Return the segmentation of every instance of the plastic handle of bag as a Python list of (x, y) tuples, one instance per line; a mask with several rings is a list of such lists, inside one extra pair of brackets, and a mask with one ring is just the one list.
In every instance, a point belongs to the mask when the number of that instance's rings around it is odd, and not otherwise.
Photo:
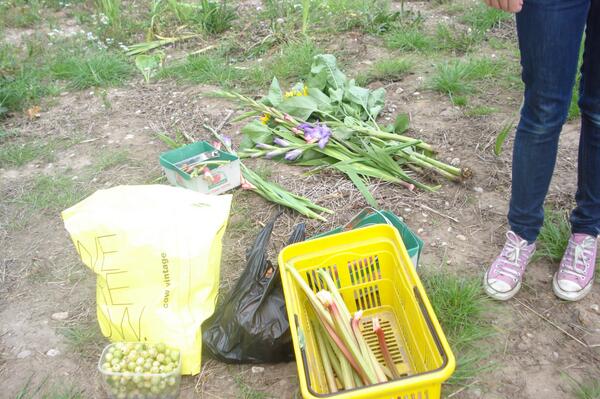
[(392, 225), (391, 221), (380, 211), (372, 207), (367, 207), (354, 216), (351, 220), (342, 227), (342, 231), (346, 231), (351, 230), (362, 220), (368, 216), (373, 213), (377, 214), (385, 220), (388, 225)]

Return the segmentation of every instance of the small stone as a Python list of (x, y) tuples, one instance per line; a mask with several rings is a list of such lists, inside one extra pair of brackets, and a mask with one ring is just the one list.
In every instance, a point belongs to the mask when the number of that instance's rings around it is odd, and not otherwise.
[(66, 311), (62, 312), (59, 312), (53, 313), (51, 317), (53, 320), (62, 321), (68, 319), (69, 315), (70, 314)]
[(51, 349), (46, 352), (47, 357), (48, 356), (51, 357), (55, 357), (59, 355), (60, 353), (61, 352), (56, 349)]
[(526, 343), (522, 342), (518, 344), (517, 347), (519, 350), (524, 351), (528, 349), (528, 345)]
[(456, 236), (456, 238), (462, 241), (466, 241), (467, 238), (465, 238), (467, 237), (461, 234), (460, 234)]
[(559, 356), (558, 352), (554, 352), (553, 351), (552, 356), (556, 361), (559, 357)]
[(452, 227), (448, 227), (447, 231), (450, 232), (452, 232)]
[(32, 354), (32, 352), (28, 350), (23, 350), (17, 354), (17, 358), (20, 359), (24, 359), (28, 357)]
[(257, 366), (253, 366), (251, 370), (253, 374), (263, 373), (265, 369), (263, 368), (265, 367)]
[(411, 212), (411, 208), (404, 208), (404, 211), (407, 212)]
[(474, 187), (473, 190), (478, 193), (483, 193), (484, 191), (482, 187)]
[(423, 228), (419, 228), (417, 231), (418, 234), (422, 234), (424, 231), (424, 229)]
[(482, 397), (482, 393), (481, 389), (476, 388), (476, 389), (471, 390), (472, 395), (477, 398), (481, 398)]
[(595, 313), (600, 314), (600, 308), (598, 304), (592, 304), (590, 307), (590, 309), (594, 311)]
[(532, 338), (535, 336), (531, 333), (526, 333), (526, 335), (528, 338)]
[(125, 137), (126, 140), (129, 140), (134, 138), (134, 135), (132, 134), (127, 134)]
[(437, 247), (437, 244), (434, 242), (429, 245), (432, 247)]
[(451, 265), (452, 263), (452, 261), (451, 260), (447, 260), (446, 263), (447, 265)]
[(400, 94), (404, 92), (404, 89), (400, 87), (398, 87), (395, 92), (396, 94)]
[(412, 94), (415, 96), (419, 96), (420, 94), (420, 92), (416, 91)]
[(446, 242), (442, 242), (441, 244), (442, 246), (446, 246), (449, 244)]
[(460, 159), (456, 157), (452, 159), (450, 163), (451, 163), (452, 166), (456, 166), (460, 164)]

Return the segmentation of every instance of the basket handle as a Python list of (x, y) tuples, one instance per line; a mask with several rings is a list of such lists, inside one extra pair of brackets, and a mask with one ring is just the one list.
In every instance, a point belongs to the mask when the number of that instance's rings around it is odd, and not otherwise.
[(342, 231), (346, 231), (354, 229), (358, 223), (368, 216), (373, 213), (377, 214), (385, 220), (388, 225), (392, 225), (391, 221), (380, 211), (372, 207), (366, 207), (361, 211), (357, 214), (348, 222), (342, 227)]

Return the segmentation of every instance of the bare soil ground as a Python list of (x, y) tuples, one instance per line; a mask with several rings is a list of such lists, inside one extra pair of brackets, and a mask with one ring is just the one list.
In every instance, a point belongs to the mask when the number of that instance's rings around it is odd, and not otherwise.
[[(96, 369), (97, 356), (104, 342), (97, 330), (95, 319), (95, 276), (81, 264), (60, 219), (60, 206), (31, 211), (25, 206), (39, 176), (65, 177), (78, 197), (114, 185), (162, 182), (157, 158), (166, 148), (154, 132), (186, 131), (198, 139), (210, 139), (202, 124), (217, 125), (233, 107), (228, 102), (200, 96), (214, 87), (158, 82), (147, 86), (137, 79), (129, 85), (108, 90), (104, 100), (97, 90), (68, 92), (44, 103), (39, 119), (16, 115), (4, 122), (6, 127), (17, 132), (19, 142), (58, 140), (69, 144), (54, 151), (50, 160), (36, 160), (16, 169), (0, 169), (0, 386), (0, 397), (15, 398), (30, 379), (33, 386), (47, 380), (50, 385), (71, 386), (83, 391), (86, 398), (103, 398)], [(471, 117), (445, 97), (422, 88), (430, 67), (391, 84), (375, 82), (371, 86), (384, 85), (388, 93), (384, 119), (402, 111), (411, 114), (411, 133), (439, 148), (441, 158), (471, 168), (474, 177), (462, 184), (442, 182), (440, 190), (433, 194), (409, 191), (375, 182), (371, 186), (379, 203), (399, 215), (426, 241), (421, 268), (479, 276), (503, 244), (510, 185), (510, 149), (497, 158), (492, 151), (497, 131), (519, 107), (520, 92), (492, 85), (482, 101), (501, 110), (489, 116)], [(572, 388), (566, 376), (600, 379), (600, 290), (596, 288), (580, 303), (564, 303), (551, 293), (551, 277), (557, 265), (540, 260), (530, 266), (524, 288), (515, 300), (496, 306), (491, 317), (498, 334), (486, 344), (495, 347), (492, 368), (463, 390), (447, 389), (453, 398), (530, 398), (561, 399), (572, 397)], [(295, 364), (261, 365), (264, 369), (222, 364), (205, 358), (201, 375), (183, 378), (182, 398), (299, 398)], [(341, 176), (327, 172), (307, 177), (297, 168), (257, 160), (270, 170), (270, 179), (337, 211), (326, 223), (315, 222), (286, 211), (276, 228), (273, 256), (297, 222), (306, 221), (309, 236), (344, 223), (366, 205), (359, 193)], [(222, 267), (222, 292), (230, 288), (244, 265), (244, 253), (263, 223), (274, 214), (276, 207), (249, 193), (236, 190)], [(559, 158), (548, 201), (556, 206), (571, 207), (576, 181), (576, 162), (579, 124), (576, 120), (565, 125), (560, 145)], [(376, 59), (388, 51), (362, 36), (351, 32), (337, 36), (327, 48), (347, 55), (349, 73), (365, 69), (365, 60)], [(126, 161), (103, 168), (97, 165), (104, 154), (125, 154)], [(223, 129), (238, 141), (240, 125), (227, 125)], [(53, 320), (56, 312), (69, 312), (66, 320)], [(515, 64), (514, 54), (505, 52), (504, 56)]]

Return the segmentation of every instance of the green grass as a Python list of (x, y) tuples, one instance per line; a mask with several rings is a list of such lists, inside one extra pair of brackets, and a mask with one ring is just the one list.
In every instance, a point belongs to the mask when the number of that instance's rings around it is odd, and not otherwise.
[(437, 25), (435, 36), (436, 42), (436, 47), (440, 50), (451, 51), (457, 53), (466, 53), (472, 51), (474, 48), (481, 40), (482, 35), (472, 32), (459, 29), (455, 26), (451, 26), (441, 23)]
[(36, 0), (8, 0), (0, 3), (0, 26), (12, 28), (27, 28), (35, 26), (41, 19), (40, 10), (41, 12), (41, 2)]
[(393, 30), (386, 36), (385, 41), (388, 48), (411, 52), (416, 52), (427, 53), (431, 51), (435, 48), (435, 42), (431, 37), (425, 34), (417, 24), (412, 24), (414, 25), (400, 27)]
[(429, 87), (434, 90), (446, 94), (452, 99), (456, 98), (461, 100), (465, 95), (473, 93), (476, 89), (475, 83), (494, 76), (498, 74), (502, 66), (500, 62), (493, 61), (486, 59), (472, 59), (464, 61), (456, 60), (442, 63), (437, 65), (436, 70), (429, 83)]
[(320, 51), (313, 42), (309, 40), (302, 40), (300, 41), (291, 41), (282, 46), (278, 54), (270, 63), (269, 69), (273, 75), (280, 79), (294, 79), (301, 78), (307, 75), (310, 71), (314, 56)]
[(491, 367), (490, 358), (493, 348), (487, 345), (484, 341), (494, 334), (493, 329), (486, 315), (492, 305), (482, 289), (480, 278), (459, 277), (448, 273), (423, 272), (423, 282), (432, 305), (457, 359), (457, 369), (449, 381), (449, 384), (467, 384), (482, 373), (481, 372)]
[(8, 143), (0, 145), (0, 167), (16, 167), (21, 166), (37, 158), (46, 152), (43, 146), (37, 145), (30, 143), (19, 144), (17, 143)]
[(580, 383), (573, 380), (573, 393), (576, 399), (600, 399), (600, 379), (592, 380)]
[(55, 158), (55, 151), (66, 148), (75, 142), (75, 138), (54, 138), (47, 141), (31, 142), (15, 142), (9, 140), (12, 135), (7, 135), (4, 140), (0, 134), (0, 167), (18, 167), (26, 164), (34, 160), (39, 160), (47, 162), (52, 162)]
[(31, 184), (16, 201), (26, 206), (31, 210), (36, 211), (45, 211), (55, 213), (63, 210), (71, 206), (82, 199), (88, 193), (88, 189), (84, 188), (81, 183), (77, 182), (68, 176), (52, 176), (40, 175), (34, 179)]
[(105, 152), (100, 155), (96, 160), (93, 166), (93, 173), (97, 174), (101, 172), (115, 167), (121, 165), (126, 164), (131, 162), (130, 157), (128, 151), (124, 150), (117, 150), (115, 151)]
[(191, 55), (182, 63), (175, 65), (166, 67), (159, 73), (159, 77), (165, 77), (177, 79), (177, 80), (197, 83), (214, 84), (229, 87), (243, 78), (242, 71), (232, 66), (227, 59), (218, 55), (211, 54)]
[(227, 5), (226, 0), (219, 3), (206, 0), (201, 0), (201, 7), (200, 9), (193, 19), (203, 31), (213, 35), (222, 33), (229, 29), (237, 16), (234, 9)]
[(47, 74), (42, 59), (45, 54), (41, 44), (32, 39), (25, 43), (24, 49), (7, 44), (0, 44), (0, 108), (4, 108), (5, 111), (0, 110), (0, 118), (5, 113), (18, 111), (37, 102), (41, 97), (51, 94), (57, 94), (58, 89), (54, 83), (47, 81)]
[(467, 110), (466, 111), (466, 115), (472, 117), (480, 117), (490, 115), (498, 111), (498, 109), (497, 108), (481, 105), (479, 106), (474, 106), (474, 107)]
[(32, 387), (32, 376), (16, 395), (15, 399), (84, 399), (83, 392), (73, 387), (65, 387), (65, 384), (56, 384), (46, 389), (45, 388), (48, 379), (47, 377), (40, 383)]
[(558, 211), (546, 208), (545, 212), (544, 223), (538, 236), (536, 253), (534, 255), (534, 259), (545, 259), (555, 263), (560, 262), (565, 251), (571, 234), (571, 229), (567, 212), (563, 211)]
[(97, 357), (101, 351), (102, 347), (106, 340), (103, 336), (95, 320), (67, 327), (59, 327), (58, 332), (65, 337), (70, 352), (89, 359), (93, 359)]
[(239, 399), (266, 399), (271, 398), (271, 396), (263, 392), (257, 390), (251, 387), (238, 375), (234, 377), (235, 384), (238, 388), (240, 394), (236, 397)]
[(104, 87), (117, 85), (122, 83), (132, 75), (133, 71), (132, 65), (125, 57), (120, 54), (106, 51), (84, 56), (74, 55), (58, 57), (51, 66), (50, 70), (54, 78), (67, 81), (69, 87), (77, 89), (83, 89), (91, 87)]
[[(317, 15), (322, 25), (327, 26), (326, 30), (335, 31), (359, 30), (369, 34), (379, 35), (388, 31), (398, 24), (403, 17), (402, 13), (390, 9), (390, 0), (373, 0), (369, 1), (359, 0), (323, 0), (321, 6), (317, 8), (317, 12), (322, 12), (326, 16)], [(319, 11), (325, 8), (325, 12)]]
[(473, 28), (472, 29), (478, 32), (485, 32), (497, 26), (502, 22), (513, 18), (512, 14), (490, 7), (483, 3), (478, 3), (474, 6), (465, 10), (460, 21)]
[(365, 85), (373, 81), (381, 80), (386, 81), (392, 81), (399, 80), (410, 72), (414, 66), (414, 61), (406, 58), (390, 58), (388, 59), (384, 59), (377, 61), (365, 74), (357, 76), (357, 83), (360, 85)]

